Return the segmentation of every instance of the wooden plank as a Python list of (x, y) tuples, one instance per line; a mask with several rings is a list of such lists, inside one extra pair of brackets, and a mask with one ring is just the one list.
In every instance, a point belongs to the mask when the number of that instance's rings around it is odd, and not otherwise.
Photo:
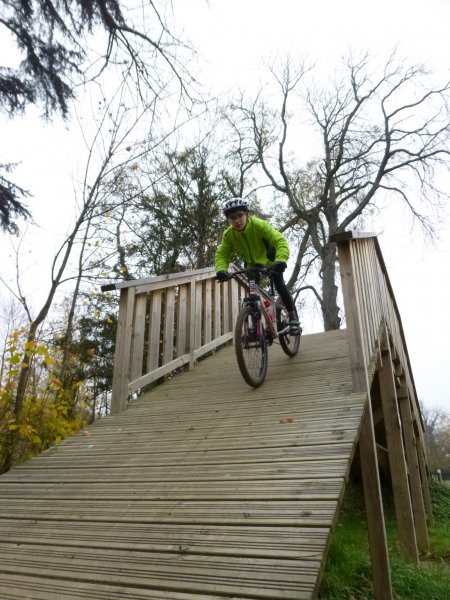
[(189, 362), (190, 356), (187, 354), (174, 359), (170, 362), (168, 362), (137, 379), (131, 382), (128, 386), (128, 392), (131, 393), (140, 389), (168, 374), (177, 369), (181, 368)]
[(225, 282), (220, 284), (221, 288), (221, 303), (222, 325), (222, 332), (224, 333), (233, 332), (234, 322), (230, 322), (229, 299), (228, 286), (232, 284), (229, 282)]
[(195, 327), (196, 319), (196, 285), (195, 280), (191, 280), (190, 285), (188, 297), (188, 316), (189, 338), (188, 337), (190, 359), (189, 364), (189, 369), (192, 370), (195, 364), (195, 359), (194, 355), (195, 347), (196, 325)]
[(218, 281), (214, 281), (213, 294), (213, 299), (214, 321), (214, 339), (218, 338), (222, 335), (221, 320), (221, 305), (220, 296), (221, 298), (220, 289), (221, 291), (220, 285), (221, 285)]
[[(115, 550), (114, 555), (106, 554), (101, 550), (89, 548), (79, 549), (77, 553), (68, 553), (66, 548), (55, 546), (51, 549), (47, 546), (32, 545), (12, 546), (0, 542), (0, 551), (7, 551), (6, 559), (2, 561), (2, 571), (8, 573), (22, 573), (27, 576), (54, 577), (57, 573), (62, 580), (71, 577), (82, 582), (90, 583), (95, 579), (98, 583), (122, 586), (145, 587), (149, 590), (162, 588), (181, 592), (206, 593), (213, 590), (219, 594), (236, 594), (247, 597), (290, 599), (294, 598), (308, 598), (308, 590), (316, 579), (320, 560), (302, 560), (230, 557), (200, 556), (181, 551), (176, 555), (155, 552), (144, 555), (139, 552)], [(45, 554), (45, 562), (41, 561)]]
[(162, 289), (165, 284), (172, 286), (176, 286), (181, 284), (191, 282), (193, 275), (200, 280), (201, 279), (210, 278), (215, 276), (215, 271), (213, 267), (207, 267), (205, 268), (176, 273), (173, 273), (136, 280), (117, 282), (115, 282), (115, 289), (122, 289), (130, 287), (137, 287), (137, 293), (147, 293), (154, 290), (156, 285), (157, 289)]
[(0, 520), (0, 539), (6, 540), (10, 543), (37, 543), (51, 546), (56, 543), (61, 546), (78, 547), (112, 548), (177, 553), (181, 547), (194, 554), (212, 554), (229, 555), (238, 553), (243, 556), (282, 558), (320, 559), (328, 536), (327, 529), (316, 527), (285, 527), (219, 526), (211, 525), (205, 530), (194, 525), (184, 525), (182, 529), (178, 525), (168, 524), (117, 523), (111, 521), (106, 528), (102, 523), (88, 522), (52, 522), (50, 531), (48, 522), (42, 521)]
[(11, 504), (10, 500), (1, 498), (0, 503), (1, 518), (18, 519), (24, 514), (24, 508), (36, 519), (50, 521), (61, 521), (92, 520), (103, 522), (157, 523), (240, 525), (244, 523), (251, 525), (332, 527), (338, 503), (333, 500), (305, 500), (292, 498), (287, 503), (284, 498), (280, 500), (265, 499), (225, 500), (217, 499), (213, 502), (206, 500), (161, 500), (132, 502), (125, 503), (121, 500), (88, 500), (83, 503), (78, 499), (56, 502), (51, 507), (46, 499), (21, 499), (21, 506)]
[(207, 280), (204, 284), (203, 312), (203, 345), (209, 344), (212, 340), (212, 280)]
[[(130, 501), (139, 503), (156, 500), (205, 500), (216, 501), (217, 499), (233, 501), (238, 500), (252, 500), (256, 497), (266, 500), (291, 500), (295, 499), (337, 501), (340, 495), (344, 476), (334, 478), (325, 475), (312, 478), (300, 477), (294, 480), (285, 480), (281, 478), (271, 481), (255, 481), (246, 479), (226, 481), (207, 480), (190, 482), (183, 480), (179, 481), (137, 480), (129, 479), (125, 481), (111, 480), (106, 482), (92, 483), (87, 491), (80, 492), (80, 483), (64, 484), (56, 487), (46, 483), (40, 487), (63, 509), (67, 500), (76, 498), (82, 501), (100, 502), (107, 496), (110, 501)], [(41, 496), (38, 492), (8, 487), (3, 492), (2, 497), (6, 499), (26, 500), (34, 497), (38, 503)], [(108, 487), (113, 487), (114, 491), (108, 492)], [(14, 509), (15, 514), (23, 511)], [(129, 490), (132, 485), (133, 491), (132, 495)]]
[[(90, 600), (150, 600), (199, 600), (218, 600), (218, 595), (214, 594), (195, 592), (195, 593), (171, 591), (156, 589), (150, 591), (146, 588), (139, 588), (120, 585), (116, 586), (107, 584), (86, 582), (31, 576), (22, 574), (18, 575), (7, 573), (0, 573), (0, 597), (10, 600), (22, 600), (26, 598), (36, 600), (74, 600), (74, 598), (86, 598)], [(228, 598), (238, 599), (236, 595)], [(252, 600), (241, 597), (242, 600)]]
[(234, 338), (232, 333), (228, 333), (213, 340), (208, 343), (201, 346), (202, 347), (194, 349), (194, 356), (196, 360), (197, 360), (206, 354), (214, 350), (219, 348)]
[(148, 352), (147, 373), (156, 370), (160, 363), (160, 346), (161, 326), (162, 296), (161, 291), (155, 291), (151, 296), (149, 333), (148, 346)]
[(203, 302), (203, 281), (196, 281), (194, 286), (195, 292), (195, 301), (194, 324), (194, 342), (193, 351), (198, 348), (202, 345), (202, 324)]
[[(89, 468), (96, 469), (111, 465), (111, 456), (121, 455), (121, 466), (126, 467), (153, 465), (166, 466), (178, 465), (184, 461), (192, 464), (215, 465), (226, 464), (230, 465), (238, 463), (253, 464), (269, 461), (273, 463), (290, 461), (301, 462), (308, 461), (317, 457), (324, 461), (337, 458), (342, 459), (351, 454), (352, 442), (331, 444), (327, 443), (317, 445), (297, 447), (285, 446), (272, 447), (264, 449), (240, 449), (238, 453), (228, 448), (204, 452), (192, 449), (188, 452), (180, 452), (176, 450), (165, 452), (154, 452), (146, 448), (133, 453), (125, 453), (112, 447), (111, 451), (105, 452), (104, 448), (95, 446), (87, 452), (82, 450), (70, 453), (71, 463), (70, 467), (72, 471)], [(29, 473), (35, 473), (41, 469), (48, 470), (54, 476), (53, 472), (62, 469), (67, 470), (68, 457), (67, 453), (52, 454), (46, 453), (35, 459), (27, 466), (18, 467), (2, 480), (5, 485), (18, 480), (24, 469)]]
[(131, 358), (130, 379), (133, 380), (138, 378), (142, 375), (143, 369), (144, 344), (147, 297), (146, 295), (141, 295), (136, 298), (135, 305), (135, 312), (133, 326), (131, 349)]
[(162, 365), (165, 365), (171, 362), (174, 358), (174, 351), (175, 343), (174, 345), (175, 302), (175, 288), (171, 287), (166, 290), (165, 299), (164, 321), (163, 342), (163, 360)]
[(178, 305), (177, 322), (176, 345), (176, 356), (179, 357), (189, 352), (188, 343), (188, 317), (189, 313), (188, 308), (188, 285), (180, 285), (178, 292)]

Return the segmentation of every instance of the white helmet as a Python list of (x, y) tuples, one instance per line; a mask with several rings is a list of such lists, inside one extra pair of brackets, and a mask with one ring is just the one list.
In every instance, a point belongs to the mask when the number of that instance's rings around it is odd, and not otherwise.
[(230, 199), (223, 202), (222, 207), (223, 215), (228, 216), (232, 212), (236, 210), (240, 209), (248, 213), (248, 201), (245, 199), (239, 197), (235, 197)]

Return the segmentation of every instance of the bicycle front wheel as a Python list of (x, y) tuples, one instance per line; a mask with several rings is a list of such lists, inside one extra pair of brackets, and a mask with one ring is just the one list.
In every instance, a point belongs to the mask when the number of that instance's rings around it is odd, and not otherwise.
[[(280, 344), (283, 350), (288, 356), (292, 357), (296, 355), (299, 349), (300, 343), (300, 335), (291, 335), (288, 333), (280, 336)], [(284, 306), (277, 305), (277, 311), (276, 309), (277, 319), (277, 324), (280, 331), (286, 328), (289, 324), (289, 317), (287, 311)], [(296, 313), (297, 316), (297, 310)]]
[(252, 387), (258, 387), (263, 383), (267, 371), (268, 361), (268, 351), (266, 334), (260, 312), (256, 311), (251, 306), (244, 306), (238, 315), (235, 328), (235, 349), (238, 365), (241, 373), (245, 381)]

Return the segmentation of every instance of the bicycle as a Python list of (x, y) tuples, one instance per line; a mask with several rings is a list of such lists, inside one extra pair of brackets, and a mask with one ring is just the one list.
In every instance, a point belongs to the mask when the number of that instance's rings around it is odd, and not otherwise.
[[(252, 387), (259, 387), (264, 381), (268, 365), (268, 347), (278, 338), (283, 351), (291, 358), (297, 354), (300, 344), (300, 335), (290, 335), (289, 319), (287, 311), (280, 298), (275, 298), (274, 284), (271, 277), (272, 269), (265, 267), (239, 270), (229, 273), (228, 279), (242, 275), (246, 276), (247, 295), (242, 299), (242, 305), (235, 324), (235, 349), (238, 366), (245, 381)], [(260, 275), (268, 275), (270, 284), (268, 292), (259, 286)]]

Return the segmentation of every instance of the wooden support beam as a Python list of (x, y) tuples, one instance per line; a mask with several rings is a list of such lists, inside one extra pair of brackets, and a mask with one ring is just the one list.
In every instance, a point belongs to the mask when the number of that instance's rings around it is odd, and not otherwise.
[(427, 468), (424, 445), (423, 444), (423, 440), (421, 436), (417, 434), (416, 439), (420, 440), (417, 448), (417, 452), (418, 462), (421, 479), (423, 483), (423, 488), (424, 502), (427, 518), (427, 524), (429, 525), (433, 523), (433, 516), (430, 492), (429, 489), (429, 473)]
[(402, 427), (398, 407), (395, 384), (389, 345), (387, 345), (386, 354), (383, 361), (383, 367), (378, 373), (389, 457), (391, 475), (398, 533), (398, 537), (402, 547), (404, 556), (414, 564), (419, 562), (413, 514), (404, 447), (402, 433)]
[(374, 600), (393, 600), (389, 560), (380, 482), (371, 408), (369, 399), (367, 403), (363, 418), (359, 441), (361, 468), (365, 500), (370, 550), (374, 587)]
[(428, 551), (429, 545), (424, 498), (422, 490), (424, 486), (421, 479), (418, 459), (417, 444), (414, 432), (413, 422), (409, 397), (404, 397), (399, 400), (399, 405), (402, 422), (405, 448), (408, 467), (411, 496), (417, 542), (417, 545), (420, 552), (424, 553)]

